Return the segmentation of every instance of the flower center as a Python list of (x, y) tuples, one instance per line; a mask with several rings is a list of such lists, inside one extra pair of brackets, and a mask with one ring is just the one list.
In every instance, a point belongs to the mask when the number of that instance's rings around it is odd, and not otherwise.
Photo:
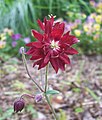
[(59, 48), (59, 44), (58, 46), (59, 42), (60, 41), (55, 42), (53, 39), (51, 42), (51, 48), (54, 49), (58, 49)]

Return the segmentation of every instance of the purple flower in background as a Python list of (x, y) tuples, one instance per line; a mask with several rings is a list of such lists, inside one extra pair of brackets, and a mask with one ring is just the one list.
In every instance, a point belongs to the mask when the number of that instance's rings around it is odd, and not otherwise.
[(80, 19), (76, 19), (75, 22), (75, 23), (80, 24), (81, 24), (81, 20)]
[(26, 44), (30, 42), (30, 38), (28, 37), (27, 37), (23, 39)]
[(88, 16), (87, 21), (87, 22), (91, 23), (89, 22), (93, 23), (95, 21), (92, 17)]
[(16, 47), (17, 43), (18, 42), (14, 41), (12, 43), (12, 47)]
[(19, 34), (14, 34), (11, 36), (13, 40), (17, 40), (21, 38), (21, 34), (17, 33)]
[(71, 30), (72, 24), (71, 22), (67, 23), (65, 20), (64, 24), (65, 22), (65, 31), (63, 32), (70, 31)]

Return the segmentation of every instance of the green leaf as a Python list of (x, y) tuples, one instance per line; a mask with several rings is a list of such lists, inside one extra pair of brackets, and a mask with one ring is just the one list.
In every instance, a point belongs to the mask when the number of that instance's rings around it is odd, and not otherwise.
[(78, 113), (82, 113), (84, 111), (83, 108), (79, 107), (77, 107), (76, 109), (75, 107), (75, 112)]
[(93, 92), (95, 91), (90, 90), (92, 89), (86, 88), (86, 91), (90, 93), (90, 94), (95, 100), (99, 102), (100, 100), (100, 98)]
[(73, 90), (72, 88), (73, 92), (78, 92), (76, 93), (81, 92), (81, 89), (79, 88), (73, 88)]
[(6, 110), (2, 116), (1, 118), (0, 116), (0, 120), (4, 120), (11, 117), (14, 112), (13, 108), (10, 108)]
[(26, 87), (24, 83), (17, 80), (16, 79), (15, 83), (12, 84), (14, 88), (25, 90)]
[(1, 107), (0, 108), (0, 116), (3, 112), (3, 111)]
[(27, 109), (27, 112), (30, 112), (32, 114), (33, 118), (38, 118), (38, 114), (36, 110), (34, 109), (32, 105), (28, 105), (26, 109)]
[(60, 108), (60, 115), (59, 120), (66, 120), (67, 118), (65, 111), (62, 111)]
[(54, 95), (55, 94), (59, 94), (59, 91), (55, 90), (49, 90), (45, 93), (48, 94)]

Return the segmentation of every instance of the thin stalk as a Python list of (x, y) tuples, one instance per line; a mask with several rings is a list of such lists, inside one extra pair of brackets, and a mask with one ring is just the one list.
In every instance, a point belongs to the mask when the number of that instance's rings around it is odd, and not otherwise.
[(44, 94), (48, 104), (52, 112), (55, 119), (55, 120), (59, 120), (57, 118), (57, 116), (54, 109), (53, 108), (49, 99), (46, 93), (46, 92), (48, 88), (48, 77), (47, 79), (48, 73), (48, 64), (46, 67), (45, 80), (45, 94)]
[(23, 94), (20, 98), (22, 99), (22, 98), (26, 96), (26, 97), (33, 98), (34, 100), (35, 97), (31, 95), (27, 94)]
[(45, 93), (46, 93), (48, 85), (48, 78), (47, 80), (48, 72), (48, 64), (46, 67), (45, 80)]
[(56, 120), (58, 120), (57, 116), (54, 109), (53, 108), (49, 99), (47, 95), (45, 93), (45, 97), (50, 108), (52, 112), (55, 119)]
[(32, 77), (30, 74), (29, 70), (28, 69), (26, 60), (24, 52), (24, 47), (21, 48), (22, 52), (22, 57), (24, 65), (26, 69), (27, 73), (30, 78), (39, 89), (43, 92), (45, 91), (38, 85), (40, 84), (37, 84), (37, 83)]

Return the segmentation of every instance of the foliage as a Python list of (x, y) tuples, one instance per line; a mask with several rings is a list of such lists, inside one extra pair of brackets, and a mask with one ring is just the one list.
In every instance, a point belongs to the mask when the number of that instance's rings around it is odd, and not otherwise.
[(47, 89), (46, 94), (49, 95), (59, 94), (59, 91), (55, 90), (48, 90)]
[(67, 116), (65, 112), (60, 109), (60, 115), (59, 120), (66, 120), (67, 118)]
[(47, 15), (52, 13), (53, 14), (57, 16), (57, 17), (61, 17), (66, 18), (67, 11), (71, 11), (71, 12), (75, 13), (76, 17), (78, 15), (78, 11), (79, 13), (81, 10), (86, 12), (89, 13), (91, 12), (91, 9), (89, 7), (89, 3), (84, 1), (85, 0), (68, 0), (70, 1), (65, 0), (61, 1), (63, 0), (13, 0), (15, 1), (7, 0), (1, 0), (0, 3), (0, 30), (1, 30), (5, 27), (9, 27), (13, 29), (16, 33), (17, 32), (28, 35), (29, 33), (30, 35), (30, 29), (35, 27), (37, 28), (36, 20), (39, 19), (37, 18), (43, 19), (43, 16), (47, 16)]
[(28, 34), (26, 35), (30, 34), (30, 32), (31, 28), (32, 28), (36, 27), (37, 29), (36, 20), (39, 18), (43, 18), (43, 16), (47, 16), (47, 15), (52, 13), (55, 14), (57, 13), (58, 16), (62, 13), (61, 8), (62, 5), (65, 4), (65, 0), (62, 2), (62, 0), (48, 0), (50, 1), (46, 0), (16, 0), (13, 1), (9, 0), (1, 0), (0, 3), (0, 29), (1, 31), (4, 27), (8, 27), (12, 28), (15, 32), (18, 32), (24, 34)]
[(85, 110), (81, 107), (76, 107), (75, 110), (76, 113), (81, 113)]
[[(101, 35), (102, 29), (102, 4), (101, 0), (96, 0), (92, 1), (86, 0), (0, 0), (0, 58), (7, 60), (10, 56), (15, 56), (20, 57), (19, 50), (20, 47), (25, 45), (24, 38), (26, 38), (24, 37), (32, 34), (30, 32), (32, 28), (38, 29), (38, 26), (36, 20), (39, 19), (43, 19), (43, 16), (47, 16), (47, 15), (52, 13), (52, 14), (57, 16), (55, 20), (59, 20), (58, 17), (61, 20), (65, 21), (67, 30), (71, 30), (73, 34), (77, 36), (81, 42), (76, 46), (78, 50), (79, 48), (80, 53), (91, 54), (102, 54), (102, 33)], [(15, 33), (19, 33), (23, 36), (17, 41), (16, 40), (17, 44), (14, 48), (12, 45), (13, 40), (11, 36), (12, 32)], [(5, 34), (4, 30), (8, 28), (12, 30)]]
[(8, 57), (13, 57), (14, 56), (19, 57), (21, 52), (20, 50), (20, 46), (21, 47), (25, 45), (25, 43), (30, 42), (30, 38), (29, 37), (23, 38), (24, 37), (20, 34), (14, 34), (13, 30), (6, 28), (5, 28), (1, 34), (0, 32), (0, 58), (4, 60), (6, 60), (10, 58)]
[(4, 112), (1, 112), (2, 116), (0, 116), (0, 120), (5, 120), (3, 119), (11, 118), (11, 117), (13, 114), (14, 110), (11, 108), (10, 108), (5, 111), (7, 112), (2, 113)]
[(38, 114), (36, 110), (34, 109), (32, 105), (28, 105), (26, 109), (27, 109), (27, 113), (28, 111), (32, 116), (34, 118), (38, 118)]
[(86, 87), (86, 90), (89, 94), (90, 92), (90, 94), (93, 98), (94, 99), (99, 102), (100, 100), (100, 98), (94, 93), (95, 92), (90, 89)]
[[(97, 2), (99, 3), (94, 2), (90, 2), (91, 7), (90, 8), (91, 13), (90, 11), (88, 14), (87, 14), (83, 12), (80, 12), (78, 11), (79, 9), (75, 12), (76, 11), (69, 11), (67, 12), (68, 16), (68, 20), (66, 22), (66, 28), (67, 30), (71, 30), (73, 34), (77, 36), (78, 37), (80, 41), (78, 45), (78, 46), (80, 53), (91, 54), (102, 54), (102, 33), (101, 35), (102, 29), (102, 11), (101, 13), (102, 7), (102, 2)], [(68, 21), (70, 22), (67, 22)]]
[[(17, 118), (19, 118), (19, 114), (15, 116), (13, 108), (9, 107), (11, 108), (8, 108), (4, 113), (1, 107), (0, 110), (0, 120), (3, 120), (8, 119), (8, 118), (13, 120), (15, 118), (19, 119)], [(30, 114), (32, 118), (37, 118), (38, 117), (38, 113), (37, 112), (33, 107), (32, 105), (27, 105), (26, 110), (25, 109), (26, 113), (29, 113)]]

